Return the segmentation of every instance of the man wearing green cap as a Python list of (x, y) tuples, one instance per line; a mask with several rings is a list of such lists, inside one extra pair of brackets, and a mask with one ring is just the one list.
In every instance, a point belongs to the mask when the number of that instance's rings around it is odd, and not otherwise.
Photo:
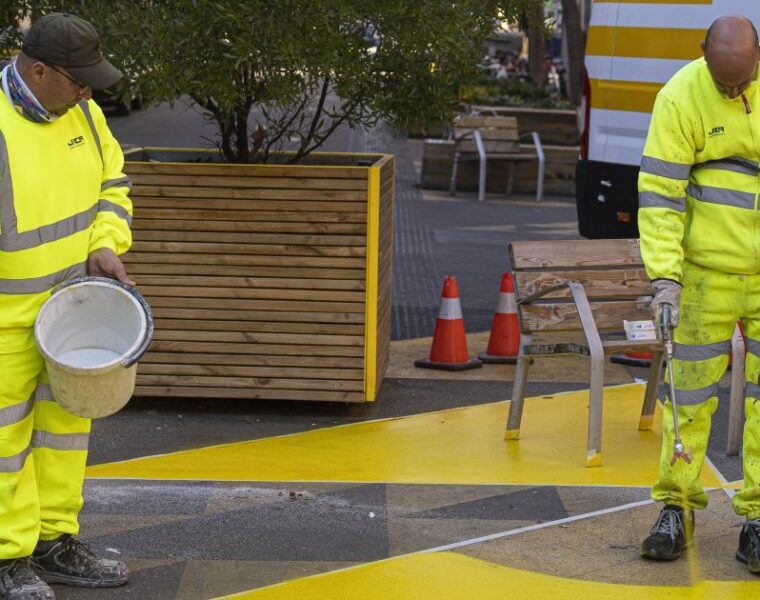
[(97, 33), (91, 24), (73, 15), (54, 13), (37, 19), (27, 34), (20, 55), (2, 70), (0, 109), (0, 600), (49, 600), (55, 598), (48, 582), (90, 587), (109, 587), (125, 584), (128, 570), (123, 562), (98, 558), (76, 538), (91, 421), (67, 413), (52, 400), (46, 369), (34, 341), (33, 325), (40, 307), (57, 284), (72, 278), (87, 275), (107, 276), (132, 285), (118, 256), (131, 246), (130, 226), (132, 209), (128, 196), (130, 181), (123, 173), (123, 153), (107, 126), (101, 109), (91, 100), (92, 90), (110, 87), (123, 75), (102, 56)]

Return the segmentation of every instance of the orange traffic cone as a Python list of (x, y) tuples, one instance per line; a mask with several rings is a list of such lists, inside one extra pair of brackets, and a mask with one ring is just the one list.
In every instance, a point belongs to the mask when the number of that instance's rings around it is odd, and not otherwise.
[(468, 355), (464, 322), (461, 309), (457, 284), (455, 276), (445, 276), (438, 318), (436, 322), (430, 354), (428, 359), (421, 359), (414, 362), (416, 367), (456, 371), (482, 367), (482, 362), (477, 359), (470, 359)]
[(520, 331), (515, 299), (513, 279), (511, 273), (503, 273), (501, 283), (498, 304), (493, 318), (487, 351), (479, 354), (479, 359), (486, 363), (515, 363), (520, 350)]

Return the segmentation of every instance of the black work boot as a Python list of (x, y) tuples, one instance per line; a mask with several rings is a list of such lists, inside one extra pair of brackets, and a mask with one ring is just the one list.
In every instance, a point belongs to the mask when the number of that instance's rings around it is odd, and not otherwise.
[(41, 578), (48, 583), (57, 583), (82, 587), (116, 587), (126, 583), (128, 574), (127, 567), (123, 562), (109, 559), (98, 559), (87, 546), (70, 535), (63, 535), (53, 541), (40, 541), (32, 556), (32, 561)]
[(756, 519), (748, 522), (743, 525), (740, 535), (739, 544), (736, 554), (736, 559), (746, 564), (751, 573), (760, 575), (760, 519)]
[(0, 560), (0, 600), (54, 600), (55, 596), (51, 588), (35, 572), (28, 557), (18, 559)]
[(682, 507), (673, 505), (666, 505), (662, 510), (649, 535), (642, 544), (640, 552), (642, 557), (657, 560), (674, 560), (680, 557), (683, 549), (690, 545), (693, 537), (694, 517), (694, 512), (690, 510), (687, 514)]

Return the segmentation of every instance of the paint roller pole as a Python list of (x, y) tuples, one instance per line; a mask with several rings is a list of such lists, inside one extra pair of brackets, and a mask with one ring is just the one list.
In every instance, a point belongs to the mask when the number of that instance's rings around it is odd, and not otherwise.
[(671, 309), (669, 304), (663, 304), (662, 311), (662, 321), (661, 325), (669, 383), (671, 405), (673, 416), (674, 437), (673, 454), (670, 462), (671, 466), (674, 465), (678, 458), (682, 458), (688, 465), (692, 462), (691, 453), (686, 452), (680, 436), (673, 370), (672, 366), (673, 350), (673, 329), (671, 324), (670, 315)]

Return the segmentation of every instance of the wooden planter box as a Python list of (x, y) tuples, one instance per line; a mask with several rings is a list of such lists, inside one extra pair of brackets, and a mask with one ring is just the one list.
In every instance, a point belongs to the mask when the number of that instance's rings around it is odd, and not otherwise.
[(212, 152), (144, 148), (127, 153), (125, 171), (133, 181), (131, 196), (134, 205), (133, 248), (123, 257), (127, 270), (151, 305), (155, 316), (155, 339), (138, 367), (136, 395), (155, 396), (362, 402), (374, 400), (389, 361), (394, 181), (394, 158), (389, 155), (315, 154), (306, 165), (241, 165), (186, 161), (200, 155), (211, 158)]

